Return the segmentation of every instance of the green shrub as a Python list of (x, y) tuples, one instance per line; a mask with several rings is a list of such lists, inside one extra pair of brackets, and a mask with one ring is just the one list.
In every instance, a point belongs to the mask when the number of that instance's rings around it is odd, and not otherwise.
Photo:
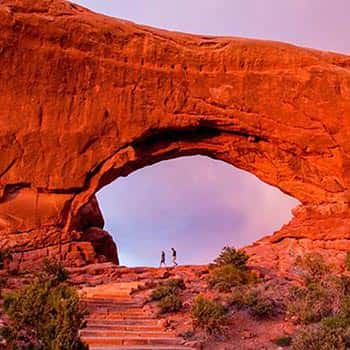
[(299, 321), (304, 324), (310, 324), (308, 323), (319, 322), (323, 318), (331, 315), (333, 311), (333, 298), (332, 291), (328, 288), (327, 288), (319, 282), (320, 283), (310, 283), (305, 287), (293, 287), (290, 292), (291, 300), (288, 308), (288, 312), (292, 315), (297, 317)]
[(274, 342), (277, 346), (283, 347), (287, 347), (291, 345), (292, 341), (292, 337), (288, 336), (282, 336), (275, 339)]
[(56, 350), (82, 350), (87, 348), (81, 341), (79, 337), (79, 330), (85, 326), (84, 318), (87, 314), (85, 310), (81, 307), (79, 297), (75, 289), (64, 282), (59, 281), (60, 277), (45, 272), (38, 276), (27, 286), (17, 292), (6, 295), (4, 301), (4, 310), (10, 320), (3, 331), (3, 335), (7, 342), (15, 349)]
[(307, 284), (309, 283), (318, 282), (330, 273), (330, 268), (326, 264), (323, 256), (317, 253), (308, 253), (303, 256), (297, 257), (296, 261), (296, 265), (303, 270), (303, 275), (304, 279)]
[(249, 259), (249, 257), (245, 251), (244, 250), (236, 249), (233, 247), (224, 247), (220, 254), (214, 261), (214, 266), (218, 267), (228, 265), (232, 265), (241, 270), (245, 270), (247, 267), (247, 263)]
[(195, 336), (195, 332), (192, 330), (188, 330), (183, 332), (179, 335), (186, 340), (190, 340), (191, 339)]
[(153, 301), (159, 301), (164, 298), (170, 295), (174, 294), (174, 289), (168, 286), (158, 286), (157, 288), (153, 290), (150, 296), (150, 299)]
[(248, 308), (250, 314), (257, 318), (266, 318), (271, 317), (274, 313), (274, 306), (273, 302), (269, 299), (263, 296), (262, 295), (262, 294), (257, 291), (250, 291), (245, 300), (245, 304)]
[(232, 288), (243, 284), (247, 284), (255, 281), (255, 277), (250, 271), (242, 270), (238, 269), (235, 265), (225, 265), (213, 269), (210, 273), (208, 283), (209, 281), (209, 287), (217, 289), (222, 292), (229, 292)]
[(294, 338), (292, 342), (292, 349), (295, 350), (346, 350), (350, 348), (350, 335), (349, 328), (344, 329), (342, 328), (337, 328), (333, 329), (318, 324), (305, 327), (298, 331)]
[(160, 284), (157, 288), (153, 290), (150, 296), (150, 301), (159, 301), (158, 305), (160, 309), (160, 313), (164, 313), (177, 312), (181, 310), (182, 306), (182, 302), (178, 295), (179, 291), (186, 288), (184, 281), (181, 279), (170, 279), (164, 284)]
[(347, 318), (341, 315), (334, 315), (336, 316), (331, 316), (323, 318), (321, 321), (322, 325), (330, 329), (345, 328), (350, 326), (350, 320)]
[(171, 279), (166, 282), (166, 286), (167, 286), (175, 290), (185, 290), (186, 288), (185, 284), (183, 279)]
[(181, 279), (169, 279), (166, 283), (160, 284), (153, 290), (149, 298), (153, 301), (158, 301), (165, 297), (170, 295), (173, 294), (177, 294), (180, 290), (184, 290), (186, 287), (184, 281)]
[(204, 330), (209, 334), (215, 334), (222, 333), (223, 329), (227, 323), (228, 320), (227, 315), (227, 309), (220, 304), (202, 296), (199, 296), (195, 298), (191, 313), (193, 321), (194, 328), (200, 328)]
[(64, 268), (63, 264), (55, 260), (51, 260), (45, 259), (44, 261), (43, 268), (43, 272), (58, 282), (63, 282), (67, 280), (69, 276), (68, 271)]
[(180, 311), (182, 308), (182, 302), (180, 298), (175, 294), (171, 294), (166, 296), (159, 301), (160, 313), (162, 314), (167, 313), (171, 313)]
[(343, 275), (335, 275), (331, 273), (329, 267), (325, 265), (322, 257), (316, 254), (308, 255), (307, 259), (299, 260), (299, 264), (303, 267), (305, 273), (304, 278), (305, 286), (301, 287), (293, 287), (290, 292), (291, 300), (289, 310), (293, 315), (297, 316), (300, 322), (306, 324), (318, 322), (318, 323), (301, 328), (293, 339), (292, 348), (295, 350), (311, 350), (350, 349), (350, 277)]
[(246, 296), (247, 290), (246, 286), (239, 286), (235, 288), (234, 288), (231, 294), (228, 298), (227, 301), (229, 305), (229, 306), (233, 306), (237, 308), (238, 309), (240, 309), (246, 306)]
[(266, 318), (270, 317), (274, 315), (276, 311), (275, 302), (264, 296), (262, 292), (255, 289), (251, 289), (248, 287), (244, 287), (240, 286), (242, 287), (235, 288), (230, 296), (227, 301), (230, 306), (234, 306), (238, 309), (246, 308), (253, 317), (260, 318)]

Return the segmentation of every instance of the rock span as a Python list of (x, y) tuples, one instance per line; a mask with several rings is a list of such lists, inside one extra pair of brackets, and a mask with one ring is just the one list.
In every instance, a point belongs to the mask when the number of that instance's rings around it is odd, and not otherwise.
[(97, 257), (117, 260), (109, 235), (103, 231), (103, 219), (94, 195), (97, 191), (114, 180), (144, 166), (166, 159), (199, 154), (222, 160), (256, 175), (263, 181), (298, 199), (302, 203), (295, 211), (292, 221), (268, 239), (269, 244), (291, 239), (295, 242), (313, 242), (318, 246), (344, 249), (349, 247), (350, 229), (349, 191), (350, 177), (350, 56), (312, 50), (281, 43), (224, 37), (198, 36), (160, 30), (101, 15), (62, 0), (1, 0), (0, 6), (0, 232), (2, 246), (14, 247), (24, 261), (45, 255), (61, 254), (73, 264), (92, 261)]

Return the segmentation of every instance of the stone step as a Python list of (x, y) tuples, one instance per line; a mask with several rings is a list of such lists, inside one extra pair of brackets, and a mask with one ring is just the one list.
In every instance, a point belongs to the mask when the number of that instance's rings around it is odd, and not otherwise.
[(94, 292), (86, 293), (81, 295), (82, 298), (94, 299), (105, 300), (114, 300), (123, 299), (132, 298), (132, 295), (130, 291), (124, 291), (120, 292), (116, 291), (110, 294)]
[(95, 330), (87, 328), (80, 331), (80, 335), (83, 337), (132, 337), (155, 338), (163, 338), (174, 337), (176, 336), (174, 332), (158, 331), (159, 332), (153, 331), (147, 331), (141, 330), (143, 331), (131, 330), (121, 330), (123, 331), (117, 330), (95, 329)]
[(113, 309), (117, 310), (122, 309), (141, 309), (143, 308), (143, 304), (131, 303), (110, 304), (101, 304), (85, 303), (85, 305), (84, 306), (90, 309), (100, 309), (98, 308), (104, 309), (108, 308), (109, 309)]
[(119, 300), (110, 300), (90, 299), (81, 299), (85, 304), (98, 305), (108, 305), (117, 306), (125, 304), (127, 305), (131, 304), (138, 305), (142, 305), (142, 303), (136, 299), (132, 299), (128, 298), (129, 299)]
[(134, 308), (142, 308), (144, 304), (135, 301), (131, 301), (127, 300), (129, 301), (123, 301), (118, 303), (106, 302), (101, 302), (83, 301), (83, 304), (90, 307), (119, 307), (123, 308), (127, 307)]
[(127, 315), (134, 316), (132, 315), (144, 316), (148, 316), (149, 314), (145, 311), (141, 309), (124, 309), (96, 308), (88, 308), (90, 315)]
[(90, 299), (91, 298), (102, 299), (110, 299), (114, 300), (117, 299), (130, 298), (132, 290), (120, 290), (116, 291), (112, 294), (97, 293), (93, 293), (89, 294)]
[(114, 304), (101, 304), (85, 303), (85, 305), (84, 306), (92, 310), (100, 310), (98, 309), (107, 310), (105, 309), (112, 310), (117, 310), (115, 311), (122, 310), (129, 310), (127, 309), (134, 310), (143, 310), (143, 305), (138, 304), (134, 303)]
[(136, 299), (128, 297), (117, 297), (112, 299), (110, 298), (99, 298), (88, 297), (80, 299), (82, 300), (82, 301), (90, 303), (113, 304), (118, 304), (128, 302), (135, 303), (135, 301)]
[(185, 346), (178, 346), (170, 345), (172, 346), (164, 345), (159, 345), (155, 346), (151, 345), (144, 345), (126, 346), (120, 345), (122, 346), (115, 346), (111, 345), (113, 346), (91, 346), (90, 345), (89, 350), (188, 350), (193, 349), (193, 348)]
[(148, 332), (146, 331), (154, 332), (158, 332), (163, 330), (163, 328), (159, 325), (136, 325), (114, 324), (106, 324), (105, 322), (101, 322), (101, 323), (96, 322), (95, 324), (88, 324), (88, 327), (83, 330), (102, 330), (123, 331), (135, 331)]
[(152, 320), (156, 319), (152, 316), (151, 316), (144, 314), (140, 315), (136, 314), (120, 313), (90, 313), (90, 314), (87, 319), (93, 319), (106, 320), (104, 319), (111, 320), (122, 320), (126, 319), (135, 320)]
[(85, 304), (90, 306), (99, 307), (123, 307), (131, 305), (132, 306), (142, 307), (144, 305), (141, 303), (135, 302), (135, 300), (127, 300), (120, 302), (111, 302), (97, 301), (93, 301), (89, 300), (91, 301), (84, 301)]
[(99, 346), (112, 345), (152, 345), (156, 346), (161, 345), (182, 345), (183, 341), (182, 339), (173, 337), (146, 337), (148, 338), (140, 337), (108, 337), (104, 336), (99, 338), (98, 336), (94, 337), (88, 336), (90, 337), (82, 337), (82, 340), (90, 346), (99, 345)]
[(131, 318), (123, 319), (102, 319), (88, 318), (86, 319), (88, 326), (93, 325), (99, 324), (112, 325), (123, 325), (128, 326), (133, 325), (137, 326), (144, 325), (149, 325), (151, 326), (159, 324), (157, 323), (159, 322), (155, 319), (129, 319)]
[(132, 288), (136, 288), (138, 283), (132, 284), (128, 283), (124, 285), (114, 283), (102, 288), (96, 287), (88, 289), (84, 296), (83, 303), (84, 301), (90, 314), (87, 318), (87, 327), (80, 331), (81, 338), (89, 345), (89, 350), (180, 350), (188, 350), (192, 348), (183, 345), (184, 340), (176, 336), (175, 332), (167, 332), (158, 318), (143, 310), (143, 304), (144, 300), (137, 298), (131, 295)]

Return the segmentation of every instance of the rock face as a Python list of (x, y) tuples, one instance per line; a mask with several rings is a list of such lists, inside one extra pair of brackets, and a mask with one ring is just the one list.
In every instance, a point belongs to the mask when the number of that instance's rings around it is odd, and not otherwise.
[(69, 247), (85, 244), (92, 256), (112, 256), (99, 246), (97, 255), (92, 243), (84, 240), (85, 232), (90, 227), (103, 228), (103, 220), (94, 195), (97, 191), (118, 177), (161, 160), (187, 155), (199, 154), (222, 160), (247, 171), (301, 201), (291, 222), (268, 239), (270, 243), (282, 242), (285, 238), (321, 242), (324, 246), (350, 240), (350, 187), (350, 56), (317, 51), (281, 43), (234, 38), (197, 36), (155, 29), (100, 15), (62, 0), (1, 0), (0, 5), (0, 227), (1, 243), (23, 252), (37, 252), (57, 248), (57, 244)]

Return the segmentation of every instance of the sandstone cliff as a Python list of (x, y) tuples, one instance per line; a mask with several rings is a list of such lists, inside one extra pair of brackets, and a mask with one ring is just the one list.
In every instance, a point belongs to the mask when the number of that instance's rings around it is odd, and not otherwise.
[(350, 180), (350, 56), (312, 50), (281, 43), (224, 37), (197, 36), (155, 29), (100, 15), (62, 0), (1, 0), (0, 5), (0, 227), (1, 244), (36, 255), (51, 249), (53, 254), (66, 249), (66, 260), (76, 247), (93, 260), (104, 255), (103, 248), (98, 254), (90, 241), (84, 241), (85, 231), (91, 227), (103, 228), (103, 220), (94, 195), (98, 190), (112, 181), (144, 166), (166, 159), (187, 155), (201, 154), (222, 160), (254, 174), (262, 180), (298, 199), (303, 204), (295, 211), (293, 220), (268, 240), (269, 244), (287, 239), (303, 240), (347, 250), (350, 234), (349, 188)]

